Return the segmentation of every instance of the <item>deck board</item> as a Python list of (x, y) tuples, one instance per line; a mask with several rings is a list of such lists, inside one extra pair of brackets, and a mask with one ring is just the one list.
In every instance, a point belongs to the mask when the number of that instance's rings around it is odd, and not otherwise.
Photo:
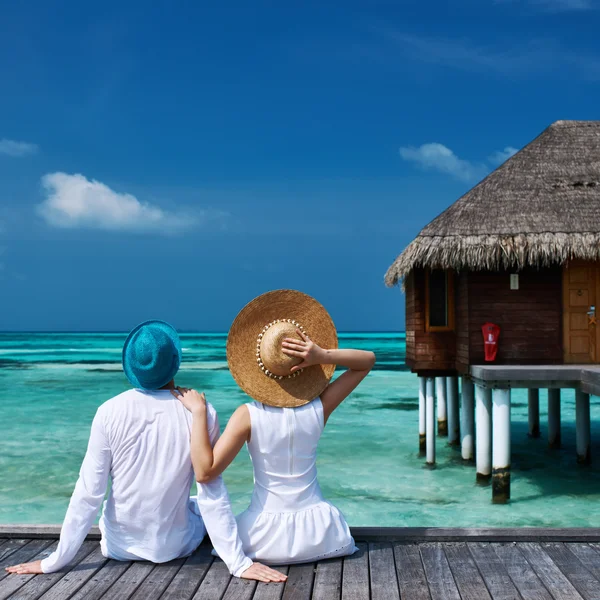
[(369, 544), (370, 583), (372, 600), (400, 600), (393, 549), (392, 544), (387, 542)]
[(484, 581), (465, 543), (444, 544), (444, 551), (452, 572), (462, 600), (492, 600)]
[(210, 545), (202, 545), (192, 556), (157, 565), (147, 562), (121, 562), (105, 559), (96, 540), (87, 539), (70, 567), (58, 573), (37, 575), (10, 575), (3, 570), (6, 566), (47, 556), (57, 544), (56, 540), (6, 536), (0, 539), (0, 600), (406, 600), (590, 600), (600, 598), (600, 545), (590, 541), (589, 532), (577, 539), (562, 540), (564, 535), (533, 541), (530, 533), (509, 543), (503, 535), (500, 542), (479, 541), (472, 534), (453, 541), (426, 539), (420, 542), (405, 540), (391, 541), (387, 534), (379, 541), (358, 542), (359, 552), (347, 557), (277, 568), (289, 575), (285, 584), (265, 584), (232, 578), (223, 562), (210, 554)]
[(556, 564), (538, 543), (527, 542), (518, 544), (519, 548), (533, 568), (542, 582), (556, 600), (581, 600), (582, 597)]
[(496, 554), (503, 563), (510, 577), (520, 594), (523, 600), (553, 600), (549, 592), (540, 580), (535, 572), (515, 544), (508, 544), (504, 543), (494, 545), (493, 548)]

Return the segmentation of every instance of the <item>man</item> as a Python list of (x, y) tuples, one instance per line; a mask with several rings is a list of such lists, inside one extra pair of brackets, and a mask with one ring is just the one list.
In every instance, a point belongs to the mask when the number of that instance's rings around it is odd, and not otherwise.
[[(111, 487), (99, 524), (102, 535), (101, 550), (106, 557), (118, 560), (146, 560), (158, 563), (189, 555), (198, 547), (207, 531), (216, 550), (234, 576), (267, 582), (286, 580), (284, 574), (254, 562), (244, 555), (225, 486), (221, 478), (209, 483), (198, 484), (197, 498), (188, 497), (193, 474), (190, 452), (190, 432), (192, 416), (172, 394), (175, 387), (174, 379), (181, 362), (181, 344), (177, 332), (164, 321), (148, 321), (133, 329), (125, 342), (122, 359), (124, 372), (134, 388), (116, 396), (99, 407), (92, 424), (89, 444), (66, 515), (57, 549), (45, 559), (6, 568), (9, 572), (18, 574), (54, 572), (66, 566), (74, 557), (94, 522), (105, 495), (110, 474)], [(215, 409), (208, 404), (209, 429), (213, 445), (219, 437), (219, 424)]]

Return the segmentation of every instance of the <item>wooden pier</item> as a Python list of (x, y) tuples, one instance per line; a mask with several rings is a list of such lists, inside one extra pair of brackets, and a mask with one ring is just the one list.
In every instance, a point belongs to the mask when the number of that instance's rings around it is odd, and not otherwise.
[(354, 528), (353, 533), (361, 551), (349, 557), (280, 568), (289, 575), (286, 584), (264, 584), (232, 578), (221, 561), (212, 557), (209, 544), (204, 544), (190, 557), (157, 565), (145, 562), (119, 562), (103, 558), (98, 542), (99, 532), (94, 528), (69, 568), (59, 573), (36, 575), (10, 575), (4, 571), (4, 566), (39, 559), (50, 553), (57, 543), (58, 527), (20, 527), (0, 526), (0, 600), (286, 600), (559, 600), (591, 600), (600, 598), (600, 529), (536, 529)]

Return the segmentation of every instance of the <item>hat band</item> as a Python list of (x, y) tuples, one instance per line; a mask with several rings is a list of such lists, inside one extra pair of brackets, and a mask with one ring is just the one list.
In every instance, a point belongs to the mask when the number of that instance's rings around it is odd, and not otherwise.
[(258, 336), (256, 350), (257, 363), (262, 372), (269, 378), (278, 380), (295, 378), (301, 374), (304, 370), (303, 368), (298, 370), (288, 376), (276, 375), (267, 369), (263, 362), (260, 354), (261, 342), (264, 334), (269, 328), (278, 323), (289, 323), (300, 329), (301, 332), (307, 335), (305, 329), (297, 321), (290, 319), (278, 319), (266, 325)]

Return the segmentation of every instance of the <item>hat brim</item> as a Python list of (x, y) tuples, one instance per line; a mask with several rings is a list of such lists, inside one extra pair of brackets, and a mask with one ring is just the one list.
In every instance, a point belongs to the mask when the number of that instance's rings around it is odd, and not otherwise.
[(182, 360), (182, 351), (180, 338), (178, 333), (172, 326), (165, 322), (160, 320), (148, 320), (136, 326), (129, 334), (124, 344), (122, 352), (122, 362), (123, 370), (127, 378), (134, 388), (149, 389), (140, 382), (132, 370), (129, 363), (127, 355), (127, 351), (133, 337), (142, 327), (149, 325), (159, 328), (169, 336), (173, 343), (178, 353), (178, 360), (169, 373), (165, 375), (165, 380), (161, 382), (157, 382), (152, 389), (159, 389), (168, 383), (174, 378), (178, 371)]
[(264, 294), (251, 301), (239, 312), (230, 329), (227, 341), (227, 359), (230, 371), (235, 381), (246, 394), (264, 404), (279, 407), (296, 407), (306, 404), (319, 396), (327, 386), (335, 370), (335, 365), (315, 365), (305, 369), (295, 378), (273, 379), (264, 374), (257, 364), (256, 351), (257, 337), (267, 324), (278, 319), (291, 319), (303, 326), (309, 338), (322, 348), (329, 349), (337, 348), (338, 344), (337, 335), (334, 323), (324, 307), (312, 297), (295, 290), (275, 290)]

